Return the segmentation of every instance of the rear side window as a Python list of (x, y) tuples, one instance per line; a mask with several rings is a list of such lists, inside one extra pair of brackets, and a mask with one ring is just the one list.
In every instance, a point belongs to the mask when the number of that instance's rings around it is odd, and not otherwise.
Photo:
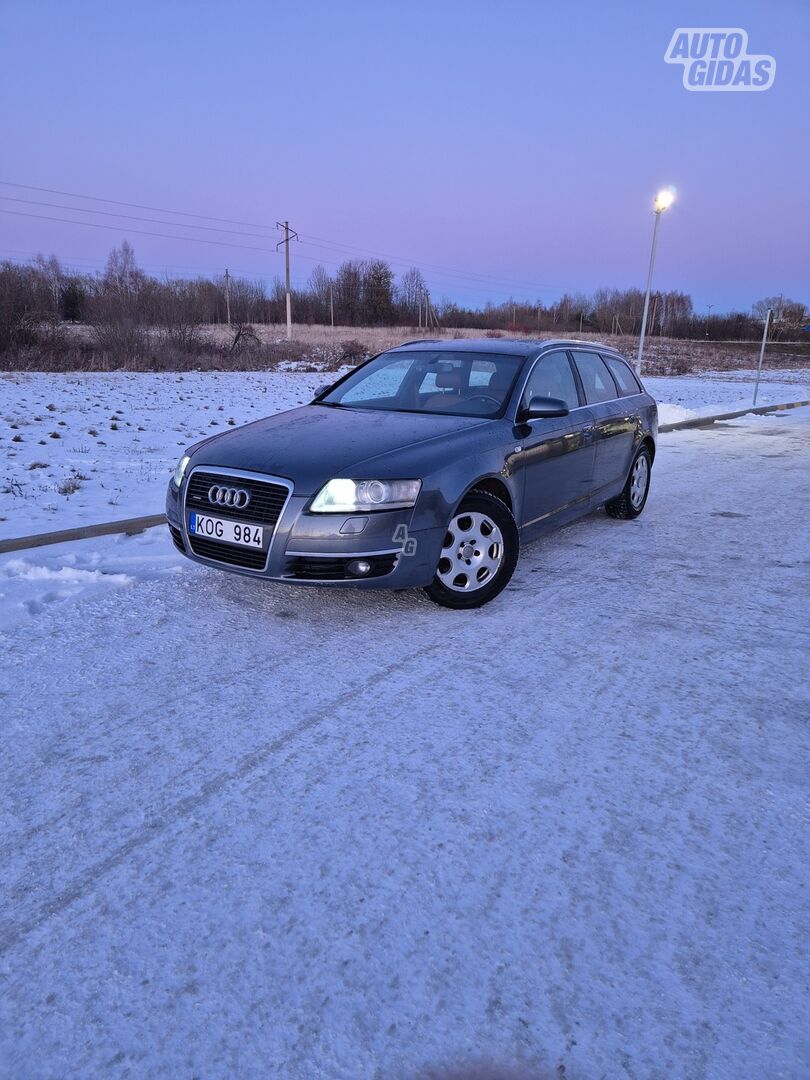
[(587, 403), (592, 404), (615, 399), (617, 396), (615, 384), (603, 360), (598, 354), (573, 349), (572, 353), (583, 387)]
[(617, 358), (606, 354), (602, 358), (608, 366), (618, 385), (622, 396), (628, 396), (641, 393), (641, 388), (634, 374), (627, 363)]
[(576, 385), (571, 367), (566, 354), (560, 351), (543, 357), (536, 365), (528, 381), (524, 395), (523, 404), (527, 406), (533, 397), (554, 398), (563, 400), (570, 410), (578, 408), (579, 403)]

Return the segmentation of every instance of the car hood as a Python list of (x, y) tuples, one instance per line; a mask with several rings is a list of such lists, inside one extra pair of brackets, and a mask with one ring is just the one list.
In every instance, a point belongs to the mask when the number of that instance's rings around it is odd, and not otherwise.
[(192, 448), (191, 466), (217, 466), (275, 475), (293, 480), (297, 494), (313, 495), (328, 479), (339, 476), (362, 477), (362, 464), (374, 458), (374, 475), (381, 478), (410, 477), (407, 448), (492, 422), (486, 419), (418, 413), (402, 413), (310, 405), (262, 419), (235, 430), (222, 433)]

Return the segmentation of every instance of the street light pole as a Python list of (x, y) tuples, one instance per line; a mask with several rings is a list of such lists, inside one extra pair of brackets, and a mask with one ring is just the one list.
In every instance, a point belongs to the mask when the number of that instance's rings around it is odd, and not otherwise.
[(655, 219), (648, 274), (636, 365), (636, 371), (640, 375), (649, 308), (650, 297), (659, 226), (661, 215), (672, 203), (675, 195), (669, 190), (663, 190), (656, 195), (655, 206)]

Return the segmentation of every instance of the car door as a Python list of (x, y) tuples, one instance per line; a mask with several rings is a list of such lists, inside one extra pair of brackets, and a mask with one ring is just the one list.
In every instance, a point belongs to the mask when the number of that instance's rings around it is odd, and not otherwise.
[(614, 488), (626, 479), (637, 425), (626, 405), (626, 400), (620, 397), (616, 384), (605, 362), (597, 352), (583, 349), (572, 349), (572, 355), (586, 401), (593, 411), (595, 454), (594, 481), (594, 494), (598, 496), (603, 489)]
[(519, 409), (525, 408), (533, 397), (558, 398), (564, 401), (571, 411), (566, 417), (538, 419), (525, 423), (525, 432), (520, 437), (521, 451), (515, 458), (523, 472), (523, 510), (521, 516), (521, 527), (536, 525), (557, 512), (584, 502), (592, 492), (595, 454), (591, 411), (581, 402), (572, 366), (565, 350), (556, 350), (542, 356), (532, 370), (521, 398)]

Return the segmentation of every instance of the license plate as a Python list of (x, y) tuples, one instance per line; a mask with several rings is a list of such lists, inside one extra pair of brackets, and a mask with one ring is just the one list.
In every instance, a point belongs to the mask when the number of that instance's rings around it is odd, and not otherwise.
[(263, 545), (263, 527), (248, 524), (191, 512), (189, 516), (189, 523), (188, 530), (190, 534), (212, 539), (231, 544), (261, 549)]

